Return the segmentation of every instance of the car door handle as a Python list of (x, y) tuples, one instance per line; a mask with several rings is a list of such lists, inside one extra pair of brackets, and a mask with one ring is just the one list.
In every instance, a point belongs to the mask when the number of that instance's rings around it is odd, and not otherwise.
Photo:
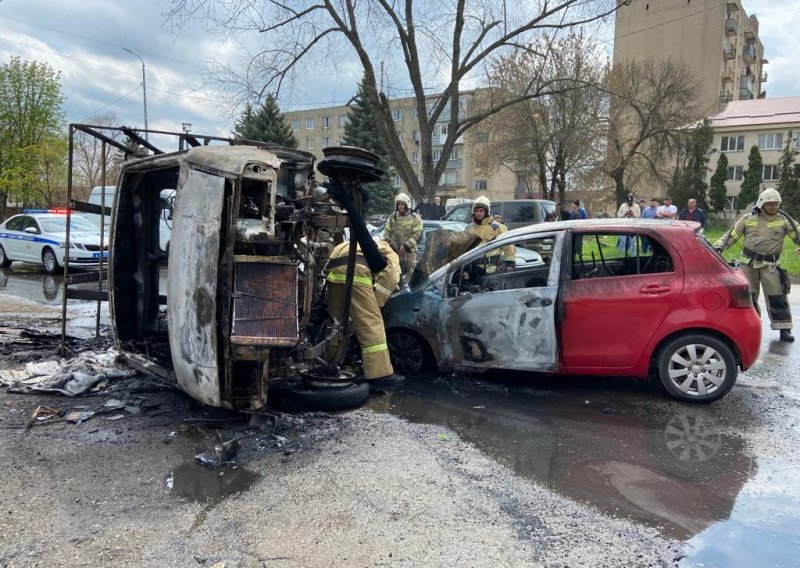
[(525, 307), (543, 306), (548, 306), (552, 304), (552, 300), (549, 298), (525, 298), (522, 302)]
[(668, 286), (660, 285), (648, 285), (640, 288), (639, 292), (643, 294), (657, 294), (669, 292), (672, 289)]

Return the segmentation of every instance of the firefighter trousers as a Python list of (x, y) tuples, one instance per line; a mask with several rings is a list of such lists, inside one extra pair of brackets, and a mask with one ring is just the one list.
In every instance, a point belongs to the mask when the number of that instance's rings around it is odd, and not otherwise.
[[(387, 377), (394, 373), (387, 344), (383, 319), (373, 289), (364, 285), (353, 284), (350, 308), (350, 317), (353, 329), (360, 344), (364, 376), (366, 380)], [(339, 321), (342, 321), (342, 315), (345, 291), (345, 285), (328, 282), (328, 312)]]
[(772, 330), (792, 329), (792, 322), (791, 313), (787, 296), (784, 292), (779, 272), (774, 265), (766, 265), (757, 269), (747, 264), (742, 264), (741, 267), (749, 282), (749, 287), (753, 300), (754, 305), (758, 308), (759, 290), (763, 288), (768, 313)]

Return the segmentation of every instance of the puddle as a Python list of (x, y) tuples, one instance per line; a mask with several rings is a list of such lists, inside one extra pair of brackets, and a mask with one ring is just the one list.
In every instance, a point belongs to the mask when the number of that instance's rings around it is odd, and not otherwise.
[(447, 425), (486, 454), (516, 472), (574, 500), (588, 504), (612, 516), (621, 517), (656, 528), (667, 536), (685, 540), (730, 517), (738, 496), (746, 482), (757, 472), (755, 461), (746, 454), (744, 440), (723, 433), (705, 408), (676, 406), (677, 412), (658, 417), (647, 405), (637, 405), (630, 393), (583, 392), (571, 389), (554, 391), (528, 389), (467, 380), (410, 381), (403, 389), (370, 400), (373, 410), (391, 413), (411, 421)]
[(174, 469), (166, 478), (166, 486), (175, 495), (197, 501), (211, 500), (216, 501), (226, 497), (246, 490), (258, 479), (259, 475), (240, 467), (232, 466), (222, 466), (213, 470), (195, 463), (185, 463)]

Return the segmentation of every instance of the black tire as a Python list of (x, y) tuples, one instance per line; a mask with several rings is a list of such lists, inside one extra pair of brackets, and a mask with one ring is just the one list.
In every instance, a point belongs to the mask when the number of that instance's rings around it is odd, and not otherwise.
[(294, 384), (296, 385), (286, 385), (277, 390), (278, 402), (283, 408), (293, 410), (307, 410), (311, 411), (320, 410), (328, 411), (348, 409), (360, 406), (365, 403), (369, 395), (369, 386), (365, 384), (352, 384), (342, 387), (313, 388)]
[(58, 273), (61, 267), (59, 263), (56, 255), (52, 249), (46, 246), (42, 253), (42, 261), (46, 274), (54, 274)]
[(8, 268), (11, 264), (12, 261), (8, 258), (2, 245), (0, 245), (0, 268)]
[(709, 403), (719, 399), (729, 392), (735, 383), (738, 373), (738, 369), (733, 351), (725, 342), (713, 336), (705, 334), (692, 334), (677, 337), (668, 342), (660, 349), (657, 361), (657, 372), (662, 385), (670, 395), (681, 401), (699, 403)]
[(387, 332), (387, 341), (392, 365), (396, 373), (411, 377), (421, 375), (432, 366), (432, 358), (429, 346), (419, 335), (406, 330), (396, 329)]

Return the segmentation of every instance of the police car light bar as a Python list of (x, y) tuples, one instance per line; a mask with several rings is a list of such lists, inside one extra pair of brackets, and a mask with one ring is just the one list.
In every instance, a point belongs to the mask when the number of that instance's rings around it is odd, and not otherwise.
[(23, 209), (22, 213), (27, 214), (52, 213), (53, 214), (65, 214), (69, 213), (69, 209), (65, 208), (58, 208), (54, 209)]

